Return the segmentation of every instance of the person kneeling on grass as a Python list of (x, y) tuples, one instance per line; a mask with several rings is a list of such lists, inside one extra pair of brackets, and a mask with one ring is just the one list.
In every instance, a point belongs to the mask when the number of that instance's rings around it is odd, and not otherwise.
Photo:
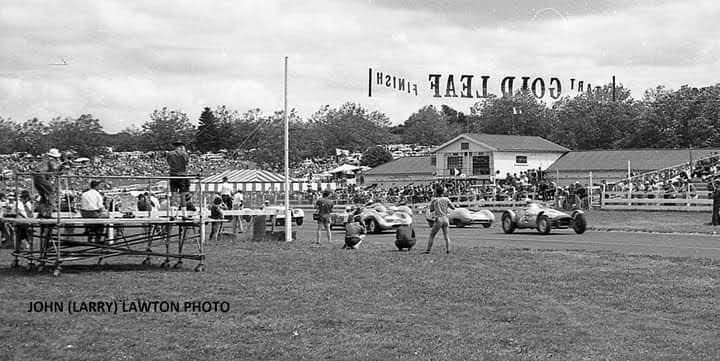
[[(224, 206), (221, 198), (218, 197), (213, 200), (213, 204), (209, 207), (210, 211), (210, 215), (209, 218), (215, 220), (223, 220), (224, 218), (223, 210)], [(208, 241), (217, 241), (222, 228), (222, 222), (212, 222), (211, 227), (211, 231), (210, 236)]]
[(396, 231), (396, 239), (395, 244), (399, 251), (403, 251), (403, 249), (411, 250), (416, 243), (416, 237), (414, 229), (411, 224), (399, 226)]
[(358, 215), (356, 215), (351, 222), (346, 223), (346, 228), (345, 243), (342, 249), (357, 249), (364, 239), (367, 232), (365, 226), (361, 222), (361, 217)]

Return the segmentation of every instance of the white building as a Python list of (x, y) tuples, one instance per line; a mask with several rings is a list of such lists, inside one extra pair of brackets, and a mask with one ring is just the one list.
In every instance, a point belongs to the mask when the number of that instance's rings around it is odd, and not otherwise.
[(441, 178), (451, 178), (486, 181), (491, 182), (495, 179), (505, 179), (507, 174), (518, 174), (523, 171), (540, 169), (545, 170), (564, 154), (570, 150), (564, 147), (537, 136), (525, 136), (464, 133), (437, 147), (431, 155), (430, 161), (436, 177)]

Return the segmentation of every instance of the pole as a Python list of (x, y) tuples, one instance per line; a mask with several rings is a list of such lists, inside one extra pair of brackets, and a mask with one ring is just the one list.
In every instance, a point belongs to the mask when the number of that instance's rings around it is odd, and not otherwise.
[[(631, 162), (629, 159), (627, 163), (628, 164), (627, 168), (628, 184), (628, 200), (630, 201), (633, 188), (631, 181)], [(631, 205), (631, 203), (628, 203), (628, 205)]]
[(593, 179), (592, 172), (589, 172), (589, 200), (588, 209), (590, 209), (592, 208), (593, 200)]
[(616, 89), (615, 75), (613, 75), (612, 78), (612, 99), (614, 103), (616, 100), (616, 93), (615, 89)]
[(286, 56), (284, 60), (284, 114), (285, 118), (284, 131), (284, 153), (285, 187), (284, 197), (285, 211), (285, 242), (292, 242), (292, 230), (291, 223), (292, 219), (291, 214), (289, 198), (290, 187), (289, 164), (289, 122), (287, 100), (287, 95), (288, 91), (287, 82), (288, 57)]

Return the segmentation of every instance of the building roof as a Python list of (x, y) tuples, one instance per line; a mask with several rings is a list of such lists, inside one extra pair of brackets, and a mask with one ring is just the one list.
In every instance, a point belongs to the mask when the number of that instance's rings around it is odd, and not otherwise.
[[(548, 172), (561, 171), (594, 171), (601, 170), (606, 171), (610, 170), (627, 171), (628, 161), (630, 161), (631, 170), (635, 172), (639, 171), (644, 172), (656, 170), (679, 165), (690, 161), (690, 151), (686, 149), (633, 149), (631, 150), (608, 150), (576, 151), (568, 152), (561, 157), (547, 169)], [(720, 153), (720, 149), (692, 149), (692, 160), (708, 157), (714, 153)]]
[(436, 151), (452, 143), (461, 138), (465, 138), (473, 141), (494, 151), (527, 151), (550, 152), (555, 152), (564, 153), (571, 150), (538, 136), (501, 135), (497, 134), (473, 133), (464, 133), (439, 146)]
[(430, 157), (426, 156), (419, 157), (403, 157), (377, 166), (364, 173), (367, 175), (378, 175), (401, 174), (432, 174), (434, 170), (430, 162)]
[(218, 174), (210, 176), (202, 180), (203, 183), (218, 183), (222, 182), (223, 177), (228, 177), (228, 183), (257, 183), (261, 182), (270, 183), (284, 182), (285, 180), (284, 176), (267, 171), (255, 169), (241, 169), (239, 170), (228, 170)]

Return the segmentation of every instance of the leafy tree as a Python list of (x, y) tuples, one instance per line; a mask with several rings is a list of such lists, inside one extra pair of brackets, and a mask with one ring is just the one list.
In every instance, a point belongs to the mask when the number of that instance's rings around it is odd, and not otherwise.
[(47, 137), (49, 145), (58, 149), (74, 151), (79, 156), (90, 157), (102, 154), (107, 151), (107, 145), (104, 141), (106, 135), (99, 120), (93, 117), (89, 114), (84, 114), (77, 118), (66, 118), (63, 120), (56, 118), (49, 123), (47, 128), (48, 132)]
[(9, 119), (5, 119), (0, 116), (0, 153), (7, 154), (17, 151), (18, 147), (19, 126), (13, 122)]
[(142, 149), (143, 135), (142, 130), (133, 126), (125, 129), (115, 134), (109, 134), (105, 137), (107, 145), (115, 151), (123, 152), (128, 151), (136, 151)]
[(382, 164), (389, 162), (393, 159), (392, 154), (386, 149), (382, 147), (378, 146), (374, 146), (369, 148), (362, 154), (361, 161), (361, 165), (371, 167), (375, 167)]
[(186, 143), (189, 147), (193, 148), (193, 141), (195, 133), (195, 128), (190, 122), (186, 114), (182, 112), (174, 110), (168, 110), (165, 106), (160, 110), (154, 110), (150, 116), (150, 120), (142, 124), (144, 149), (147, 150), (165, 150), (172, 149), (172, 142), (175, 140), (181, 140)]
[(404, 123), (404, 130), (402, 138), (404, 143), (416, 143), (424, 145), (435, 145), (440, 144), (448, 140), (454, 135), (446, 120), (440, 112), (431, 104), (422, 108), (410, 116)]
[(49, 145), (47, 136), (49, 132), (48, 127), (41, 121), (36, 118), (26, 121), (19, 126), (17, 137), (17, 151), (38, 155), (48, 151)]
[(631, 98), (629, 90), (621, 86), (616, 89), (616, 100), (612, 102), (612, 90), (611, 85), (607, 85), (590, 94), (584, 93), (573, 98), (565, 97), (556, 102), (553, 107), (556, 123), (554, 133), (549, 135), (549, 139), (572, 149), (614, 149), (629, 145), (626, 140), (631, 138), (632, 134), (639, 130), (637, 126), (637, 119), (641, 111), (640, 105)]

